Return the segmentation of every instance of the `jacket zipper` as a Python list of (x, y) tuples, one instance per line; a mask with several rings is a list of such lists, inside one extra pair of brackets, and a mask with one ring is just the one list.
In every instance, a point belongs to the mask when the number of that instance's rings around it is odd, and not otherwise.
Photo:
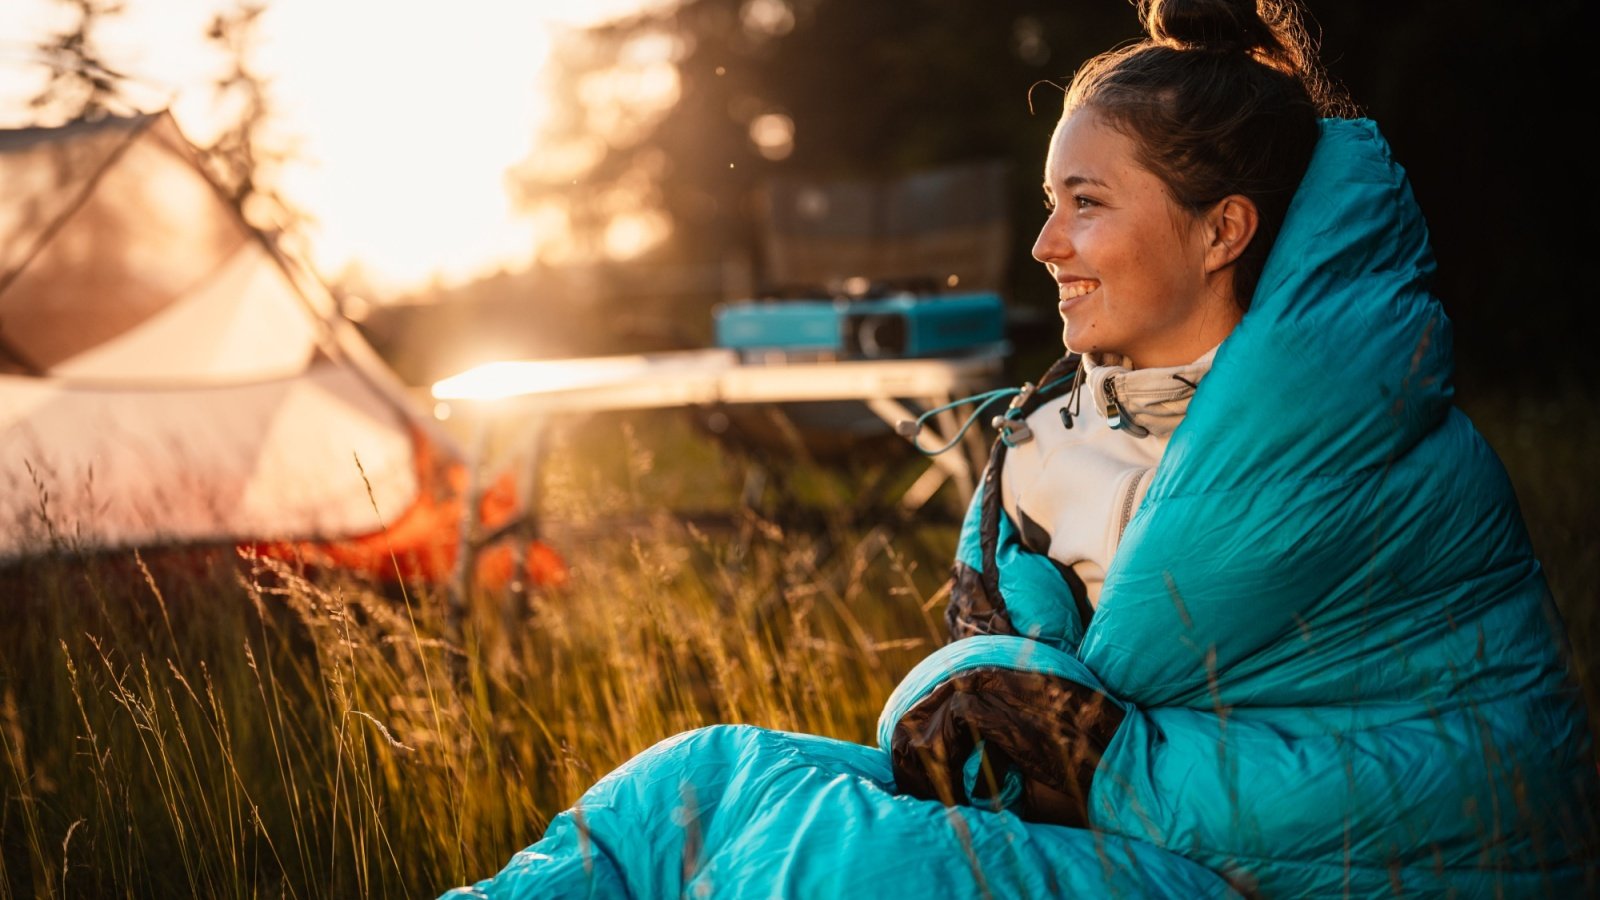
[(1139, 485), (1149, 469), (1142, 469), (1137, 471), (1129, 484), (1123, 499), (1120, 521), (1117, 533), (1117, 544), (1120, 545), (1121, 540), (1135, 510), (1135, 499)]
[(1102, 383), (1102, 401), (1104, 413), (1110, 428), (1117, 430), (1122, 429), (1124, 422), (1124, 413), (1121, 405), (1115, 394), (1114, 377), (1106, 377)]

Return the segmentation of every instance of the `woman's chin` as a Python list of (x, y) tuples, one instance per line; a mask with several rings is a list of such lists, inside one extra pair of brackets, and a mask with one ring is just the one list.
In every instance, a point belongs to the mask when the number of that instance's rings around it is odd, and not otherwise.
[(1063, 330), (1063, 345), (1068, 353), (1085, 354), (1097, 352), (1100, 348), (1082, 335), (1075, 335), (1069, 330)]

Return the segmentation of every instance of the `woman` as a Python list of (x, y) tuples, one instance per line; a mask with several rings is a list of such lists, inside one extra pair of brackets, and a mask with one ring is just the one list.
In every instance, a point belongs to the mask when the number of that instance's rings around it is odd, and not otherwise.
[[(1318, 116), (1342, 113), (1348, 106), (1317, 67), (1292, 5), (1171, 2), (1142, 6), (1151, 40), (1097, 57), (1081, 69), (1070, 88), (1046, 164), (1045, 203), (1052, 211), (1033, 249), (1058, 286), (1068, 357), (1039, 382), (1055, 389), (1033, 393), (1009, 413), (1012, 424), (1025, 417), (1038, 440), (1001, 442), (996, 460), (1008, 522), (1021, 530), (1022, 544), (1063, 564), (1080, 623), (1087, 622), (1118, 540), (1147, 489), (1150, 476), (1218, 346), (1247, 309), (1270, 248), (1319, 138)], [(954, 637), (1010, 632), (1000, 591), (987, 589), (994, 566), (970, 565), (958, 559), (949, 619)], [(1000, 496), (991, 498), (982, 529), (969, 522), (969, 536), (995, 541)], [(1080, 371), (1068, 380), (1058, 376), (1073, 366)], [(1091, 414), (1082, 416), (1085, 389)]]
[(1057, 283), (1069, 357), (1016, 397), (960, 542), (950, 618), (957, 640), (931, 655), (897, 687), (880, 720), (880, 749), (748, 727), (707, 728), (665, 741), (608, 775), (495, 877), (461, 893), (476, 896), (1159, 896), (1580, 895), (1600, 888), (1600, 789), (1579, 695), (1563, 663), (1548, 593), (1499, 462), (1451, 403), (1449, 325), (1425, 287), (1433, 269), (1424, 225), (1402, 173), (1371, 121), (1330, 119), (1291, 7), (1248, 0), (1155, 0), (1142, 7), (1150, 40), (1095, 59), (1076, 76), (1045, 167), (1050, 216), (1034, 250)]

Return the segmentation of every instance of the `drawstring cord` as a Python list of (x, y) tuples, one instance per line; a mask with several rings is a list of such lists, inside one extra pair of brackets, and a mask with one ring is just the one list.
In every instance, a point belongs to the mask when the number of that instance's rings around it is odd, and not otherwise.
[(1081, 413), (1081, 397), (1083, 384), (1087, 379), (1085, 357), (1080, 356), (1079, 363), (1073, 375), (1075, 379), (1068, 402), (1061, 407), (1059, 413), (1061, 421), (1064, 427), (1069, 430), (1074, 427), (1075, 420)]
[[(1051, 381), (1039, 388), (1027, 381), (1019, 388), (1001, 388), (962, 398), (926, 411), (913, 420), (902, 420), (896, 424), (896, 432), (909, 439), (917, 450), (927, 456), (935, 456), (954, 448), (989, 406), (1009, 397), (1011, 401), (1005, 413), (994, 417), (989, 424), (1000, 432), (1000, 439), (1008, 448), (1032, 440), (1033, 434), (1023, 417), (1023, 407), (1035, 393), (1053, 389), (1076, 376), (1075, 372)], [(978, 403), (954, 436), (943, 445), (933, 450), (920, 445), (919, 435), (926, 421), (935, 416), (970, 403)]]

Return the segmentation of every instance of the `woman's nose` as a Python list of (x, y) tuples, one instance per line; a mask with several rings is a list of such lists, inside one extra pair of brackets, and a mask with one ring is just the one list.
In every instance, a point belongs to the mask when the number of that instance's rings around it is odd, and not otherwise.
[(1066, 257), (1071, 254), (1071, 246), (1058, 222), (1056, 213), (1052, 212), (1041, 229), (1033, 246), (1032, 255), (1039, 262), (1046, 263)]

